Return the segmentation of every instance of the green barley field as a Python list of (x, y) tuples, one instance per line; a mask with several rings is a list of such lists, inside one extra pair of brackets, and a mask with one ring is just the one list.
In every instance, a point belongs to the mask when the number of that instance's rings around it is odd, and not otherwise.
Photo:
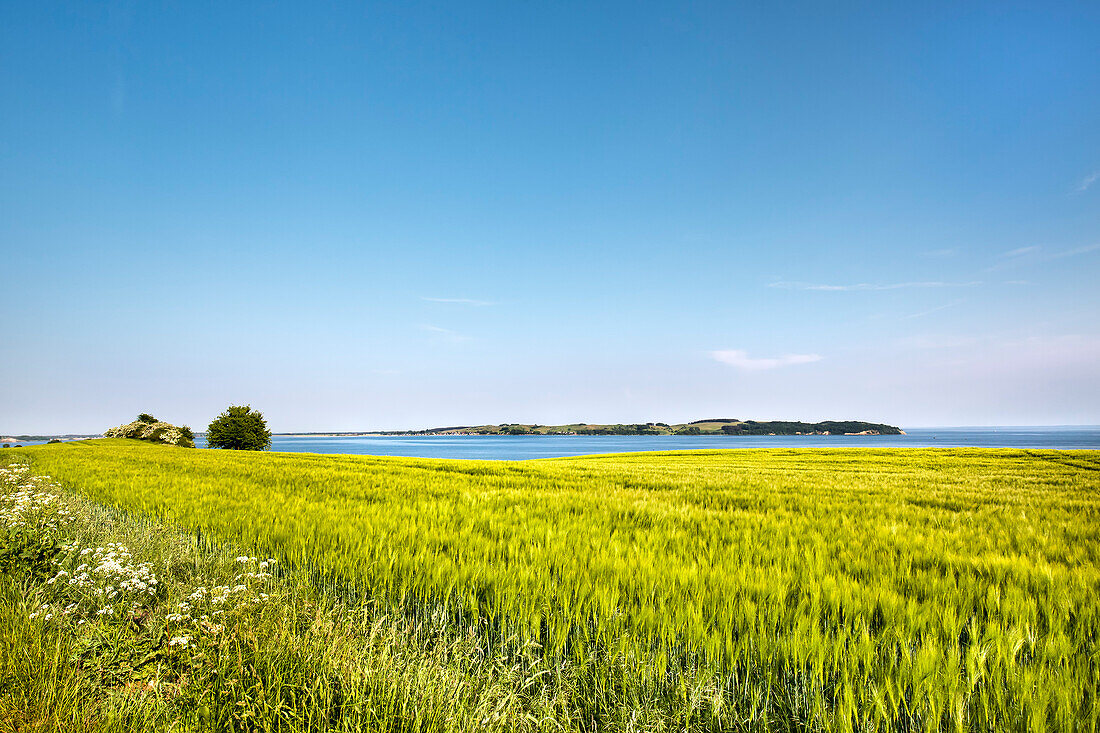
[[(517, 462), (462, 461), (329, 455), (201, 451), (106, 439), (21, 450), (32, 467), (85, 498), (280, 562), (280, 567), (376, 614), (412, 619), (431, 616), (478, 635), (479, 648), (501, 655), (535, 654), (546, 673), (530, 683), (551, 690), (564, 669), (600, 699), (643, 702), (664, 711), (654, 730), (1098, 730), (1100, 722), (1100, 456), (1097, 452), (960, 449), (798, 449), (626, 454)], [(568, 727), (602, 731), (612, 727), (596, 708)]]

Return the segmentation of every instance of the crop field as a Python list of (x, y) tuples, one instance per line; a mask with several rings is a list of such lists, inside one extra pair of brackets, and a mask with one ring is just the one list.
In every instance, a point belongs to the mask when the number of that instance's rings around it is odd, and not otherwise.
[(550, 669), (570, 667), (625, 698), (660, 700), (680, 728), (804, 730), (1096, 730), (1100, 725), (1100, 453), (963, 449), (754, 450), (629, 454), (520, 462), (454, 461), (354, 456), (203, 451), (107, 439), (22, 449), (35, 468), (95, 501), (160, 518), (209, 538), (227, 540), (391, 614), (439, 614), (475, 628), (502, 653), (533, 646)]

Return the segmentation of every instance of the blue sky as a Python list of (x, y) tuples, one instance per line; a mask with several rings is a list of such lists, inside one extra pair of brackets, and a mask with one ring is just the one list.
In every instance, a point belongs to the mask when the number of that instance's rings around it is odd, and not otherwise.
[(712, 417), (875, 420), (907, 425), (1100, 423), (1100, 6), (1090, 3), (887, 4), (485, 3), (18, 3), (0, 8), (0, 313), (0, 432), (95, 432), (144, 411), (201, 428), (229, 403), (252, 403), (277, 430), (374, 429), (489, 422), (676, 421)]

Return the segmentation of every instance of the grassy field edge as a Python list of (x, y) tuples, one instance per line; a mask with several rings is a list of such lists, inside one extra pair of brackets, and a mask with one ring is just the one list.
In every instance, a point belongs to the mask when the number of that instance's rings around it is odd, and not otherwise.
[[(506, 653), (479, 645), (475, 629), (457, 630), (443, 619), (395, 617), (369, 604), (348, 606), (295, 575), (274, 573), (251, 588), (263, 602), (236, 605), (219, 618), (179, 624), (180, 606), (203, 588), (232, 588), (241, 582), (242, 569), (259, 564), (229, 543), (213, 544), (160, 521), (99, 505), (28, 472), (28, 480), (0, 482), (5, 507), (10, 513), (11, 497), (21, 493), (54, 499), (23, 506), (21, 538), (14, 538), (8, 525), (0, 578), (0, 731), (280, 730), (499, 731), (584, 728), (570, 699), (568, 674), (542, 668), (519, 647)], [(121, 615), (101, 616), (95, 608), (107, 599), (55, 592), (52, 580), (70, 557), (92, 548), (122, 549), (130, 566), (147, 565), (159, 581), (157, 590)], [(628, 705), (622, 709), (636, 721), (646, 718)], [(0, 468), (22, 462), (0, 460)]]

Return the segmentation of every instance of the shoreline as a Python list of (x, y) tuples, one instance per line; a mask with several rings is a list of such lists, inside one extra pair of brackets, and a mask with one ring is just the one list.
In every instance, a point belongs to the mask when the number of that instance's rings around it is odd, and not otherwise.
[[(607, 437), (676, 437), (699, 438), (724, 437), (732, 438), (763, 437), (881, 437), (887, 434), (873, 432), (841, 433), (813, 433), (769, 434), (765, 435), (755, 434), (731, 435), (719, 433), (679, 434), (668, 433), (639, 435), (558, 433), (530, 433), (515, 435), (495, 433), (434, 433), (416, 432), (400, 433), (378, 432), (367, 432), (363, 433), (272, 433), (272, 437), (295, 438), (347, 438), (370, 437), (423, 437), (427, 438), (440, 437), (576, 437), (580, 438)], [(903, 429), (897, 435), (908, 435)], [(196, 433), (196, 435), (205, 437), (205, 433)]]

